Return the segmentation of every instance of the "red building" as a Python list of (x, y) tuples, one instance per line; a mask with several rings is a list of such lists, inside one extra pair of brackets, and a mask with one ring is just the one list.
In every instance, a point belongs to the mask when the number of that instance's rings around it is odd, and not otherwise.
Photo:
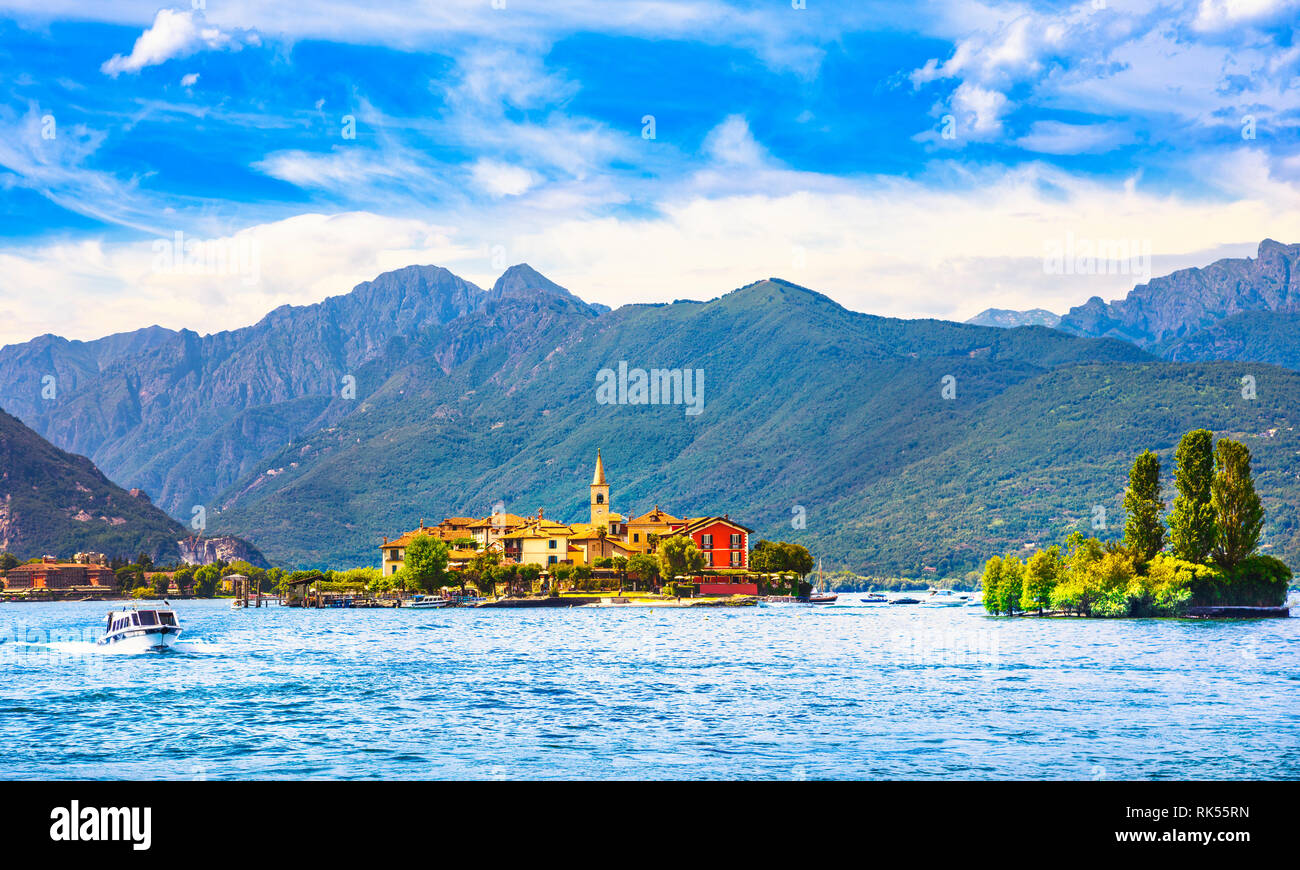
[(48, 557), (37, 563), (20, 565), (8, 571), (4, 581), (6, 590), (36, 589), (55, 590), (91, 589), (102, 590), (115, 588), (116, 580), (114, 573), (107, 567), (97, 564), (64, 563)]
[(715, 569), (748, 569), (748, 538), (752, 530), (723, 516), (694, 519), (674, 534), (688, 535), (706, 557), (705, 567)]

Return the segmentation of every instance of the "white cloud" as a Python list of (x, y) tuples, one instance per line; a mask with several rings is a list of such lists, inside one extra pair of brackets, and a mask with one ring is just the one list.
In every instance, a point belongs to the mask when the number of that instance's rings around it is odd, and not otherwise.
[(259, 38), (253, 33), (228, 33), (206, 23), (202, 13), (191, 10), (178, 10), (165, 8), (158, 11), (151, 26), (138, 37), (129, 56), (115, 55), (101, 65), (101, 71), (116, 78), (122, 72), (135, 73), (148, 66), (160, 65), (174, 58), (189, 56), (201, 50), (238, 49), (245, 44), (259, 44)]
[(478, 159), (471, 168), (471, 176), (474, 184), (494, 197), (519, 196), (531, 188), (537, 180), (532, 172), (524, 168), (487, 159)]
[(183, 76), (181, 80), (181, 85), (184, 87), (191, 87), (197, 83), (201, 75), (197, 73), (191, 73)]
[(1134, 141), (1132, 134), (1124, 125), (1111, 122), (1092, 124), (1072, 124), (1056, 121), (1038, 121), (1033, 123), (1028, 133), (1016, 140), (1018, 147), (1035, 152), (1061, 155), (1091, 153), (1103, 153)]
[(754, 138), (747, 121), (743, 116), (731, 115), (710, 131), (704, 142), (705, 153), (721, 163), (739, 167), (754, 167), (768, 162), (768, 153)]
[(1002, 115), (1007, 111), (1009, 104), (1007, 97), (998, 91), (987, 89), (968, 81), (964, 81), (952, 92), (951, 107), (956, 118), (959, 137), (980, 138), (988, 138), (1000, 134), (1002, 129)]
[(1296, 9), (1299, 4), (1294, 0), (1201, 0), (1193, 26), (1199, 31), (1216, 31), (1244, 24), (1252, 24), (1279, 17), (1284, 11)]
[(330, 191), (360, 193), (362, 188), (377, 182), (419, 178), (426, 170), (408, 157), (379, 153), (360, 145), (336, 145), (328, 152), (308, 152), (297, 150), (276, 152), (253, 164), (254, 168), (266, 174), (300, 187), (320, 189)]

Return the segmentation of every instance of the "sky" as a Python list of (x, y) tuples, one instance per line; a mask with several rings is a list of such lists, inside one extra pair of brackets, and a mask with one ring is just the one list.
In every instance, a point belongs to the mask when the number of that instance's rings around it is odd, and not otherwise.
[(486, 288), (507, 266), (524, 261), (586, 300), (605, 304), (711, 298), (771, 275), (815, 289), (854, 310), (890, 316), (965, 319), (988, 307), (1065, 311), (1092, 296), (1115, 299), (1149, 276), (1254, 252), (1262, 238), (1300, 243), (1300, 0), (1083, 0), (1079, 2), (838, 2), (827, 0), (420, 0), (290, 3), (252, 1), (0, 0), (0, 345), (48, 333), (84, 340), (152, 324), (208, 332), (251, 324), (277, 305), (313, 303), (398, 266), (436, 263)]

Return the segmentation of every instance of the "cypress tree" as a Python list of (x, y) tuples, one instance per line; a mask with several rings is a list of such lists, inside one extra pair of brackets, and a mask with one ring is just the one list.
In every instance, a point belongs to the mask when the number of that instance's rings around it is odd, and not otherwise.
[(1148, 449), (1136, 458), (1130, 471), (1129, 486), (1124, 497), (1124, 508), (1127, 513), (1124, 534), (1124, 544), (1139, 564), (1144, 564), (1163, 549), (1165, 529), (1161, 517), (1165, 506), (1160, 497), (1160, 462), (1156, 454)]
[(1000, 612), (1002, 602), (999, 588), (1001, 580), (1002, 568), (1002, 561), (1000, 557), (994, 556), (987, 561), (981, 582), (983, 595), (982, 600), (986, 611), (995, 615)]
[(1178, 491), (1169, 518), (1169, 535), (1174, 555), (1189, 562), (1205, 563), (1212, 552), (1216, 540), (1214, 508), (1211, 501), (1214, 462), (1212, 449), (1213, 435), (1209, 430), (1197, 429), (1183, 435), (1176, 452), (1175, 483)]
[(1212, 504), (1214, 509), (1216, 535), (1213, 550), (1214, 561), (1222, 568), (1231, 569), (1254, 553), (1262, 530), (1264, 511), (1253, 485), (1250, 463), (1250, 453), (1245, 444), (1222, 438), (1215, 447), (1215, 461), (1216, 469), (1212, 485)]

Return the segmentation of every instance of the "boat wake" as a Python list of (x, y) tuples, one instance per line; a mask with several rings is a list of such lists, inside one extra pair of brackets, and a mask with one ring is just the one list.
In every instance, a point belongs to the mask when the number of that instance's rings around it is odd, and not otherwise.
[(185, 640), (175, 642), (168, 647), (161, 649), (124, 643), (107, 645), (86, 641), (56, 641), (44, 643), (26, 642), (24, 646), (47, 649), (51, 651), (70, 655), (97, 656), (207, 655), (219, 653), (222, 649), (219, 645), (201, 640)]

